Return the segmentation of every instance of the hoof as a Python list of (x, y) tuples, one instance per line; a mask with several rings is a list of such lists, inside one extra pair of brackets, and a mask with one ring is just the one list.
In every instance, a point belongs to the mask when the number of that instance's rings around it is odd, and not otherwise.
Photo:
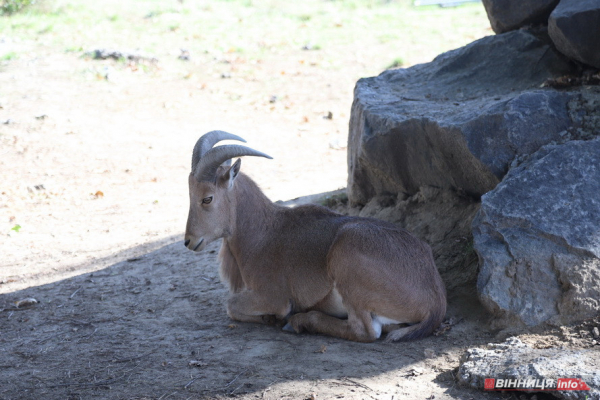
[(292, 333), (297, 333), (290, 323), (288, 323), (284, 325), (282, 329), (284, 331)]

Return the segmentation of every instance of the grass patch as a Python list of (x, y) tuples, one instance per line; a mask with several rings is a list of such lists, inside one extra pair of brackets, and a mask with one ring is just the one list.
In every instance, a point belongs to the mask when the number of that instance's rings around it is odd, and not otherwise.
[(165, 59), (176, 62), (179, 49), (185, 48), (195, 62), (211, 62), (236, 56), (247, 61), (258, 60), (262, 63), (293, 56), (307, 65), (343, 72), (356, 48), (364, 49), (355, 61), (372, 66), (368, 74), (375, 75), (387, 68), (406, 67), (431, 60), (440, 53), (463, 45), (480, 37), (489, 24), (482, 5), (474, 3), (447, 9), (432, 7), (412, 7), (412, 0), (356, 0), (340, 1), (306, 0), (299, 2), (279, 0), (214, 0), (210, 2), (143, 0), (133, 2), (118, 0), (104, 0), (100, 2), (84, 2), (76, 0), (44, 0), (43, 4), (10, 16), (10, 22), (0, 24), (0, 36), (15, 37), (24, 40), (42, 39), (47, 46), (54, 46), (60, 49), (89, 49), (94, 46), (119, 49), (136, 49), (143, 53), (155, 55), (163, 64)]
[(399, 57), (398, 57), (393, 60), (393, 62), (385, 69), (390, 69), (403, 67), (406, 63), (403, 58)]
[(18, 56), (16, 52), (12, 52), (12, 51), (0, 56), (0, 60), (3, 61), (8, 61), (13, 60), (18, 58)]
[(19, 12), (25, 9), (36, 2), (35, 0), (0, 0), (0, 15), (11, 15)]

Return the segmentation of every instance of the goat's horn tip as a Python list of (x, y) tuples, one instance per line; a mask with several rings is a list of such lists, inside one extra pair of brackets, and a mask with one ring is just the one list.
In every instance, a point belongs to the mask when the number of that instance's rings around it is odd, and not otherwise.
[(204, 136), (214, 133), (218, 133), (223, 134), (230, 135), (236, 138), (226, 139), (222, 139), (225, 140), (235, 140), (240, 141), (245, 143), (248, 141), (247, 140), (235, 134), (233, 134), (229, 132), (221, 130), (212, 130), (214, 131), (207, 132)]

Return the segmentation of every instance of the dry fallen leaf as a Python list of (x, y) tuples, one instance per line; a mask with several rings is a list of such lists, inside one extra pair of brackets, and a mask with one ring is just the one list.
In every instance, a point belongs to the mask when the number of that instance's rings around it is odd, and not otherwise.
[(321, 345), (321, 348), (318, 350), (314, 352), (316, 353), (325, 353), (327, 350), (327, 346), (325, 345)]

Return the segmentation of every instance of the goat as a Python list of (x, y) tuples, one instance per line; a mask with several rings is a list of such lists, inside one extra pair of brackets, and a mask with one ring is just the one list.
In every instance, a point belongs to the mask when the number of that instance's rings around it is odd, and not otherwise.
[(446, 313), (446, 295), (445, 288), (434, 262), (430, 247), (407, 231), (391, 223), (369, 218), (344, 216), (321, 206), (308, 205), (291, 208), (273, 204), (248, 176), (240, 172), (241, 158), (231, 165), (231, 158), (246, 156), (272, 157), (239, 144), (212, 147), (221, 140), (246, 141), (240, 137), (223, 131), (212, 131), (200, 137), (194, 148), (189, 183), (190, 205), (184, 243), (187, 248), (196, 252), (201, 251), (212, 241), (222, 238), (220, 253), (220, 277), (230, 290), (226, 312), (233, 320), (258, 323), (283, 322), (285, 331), (318, 333), (361, 342), (373, 342), (385, 331), (387, 341), (413, 340), (428, 336), (439, 326)]

